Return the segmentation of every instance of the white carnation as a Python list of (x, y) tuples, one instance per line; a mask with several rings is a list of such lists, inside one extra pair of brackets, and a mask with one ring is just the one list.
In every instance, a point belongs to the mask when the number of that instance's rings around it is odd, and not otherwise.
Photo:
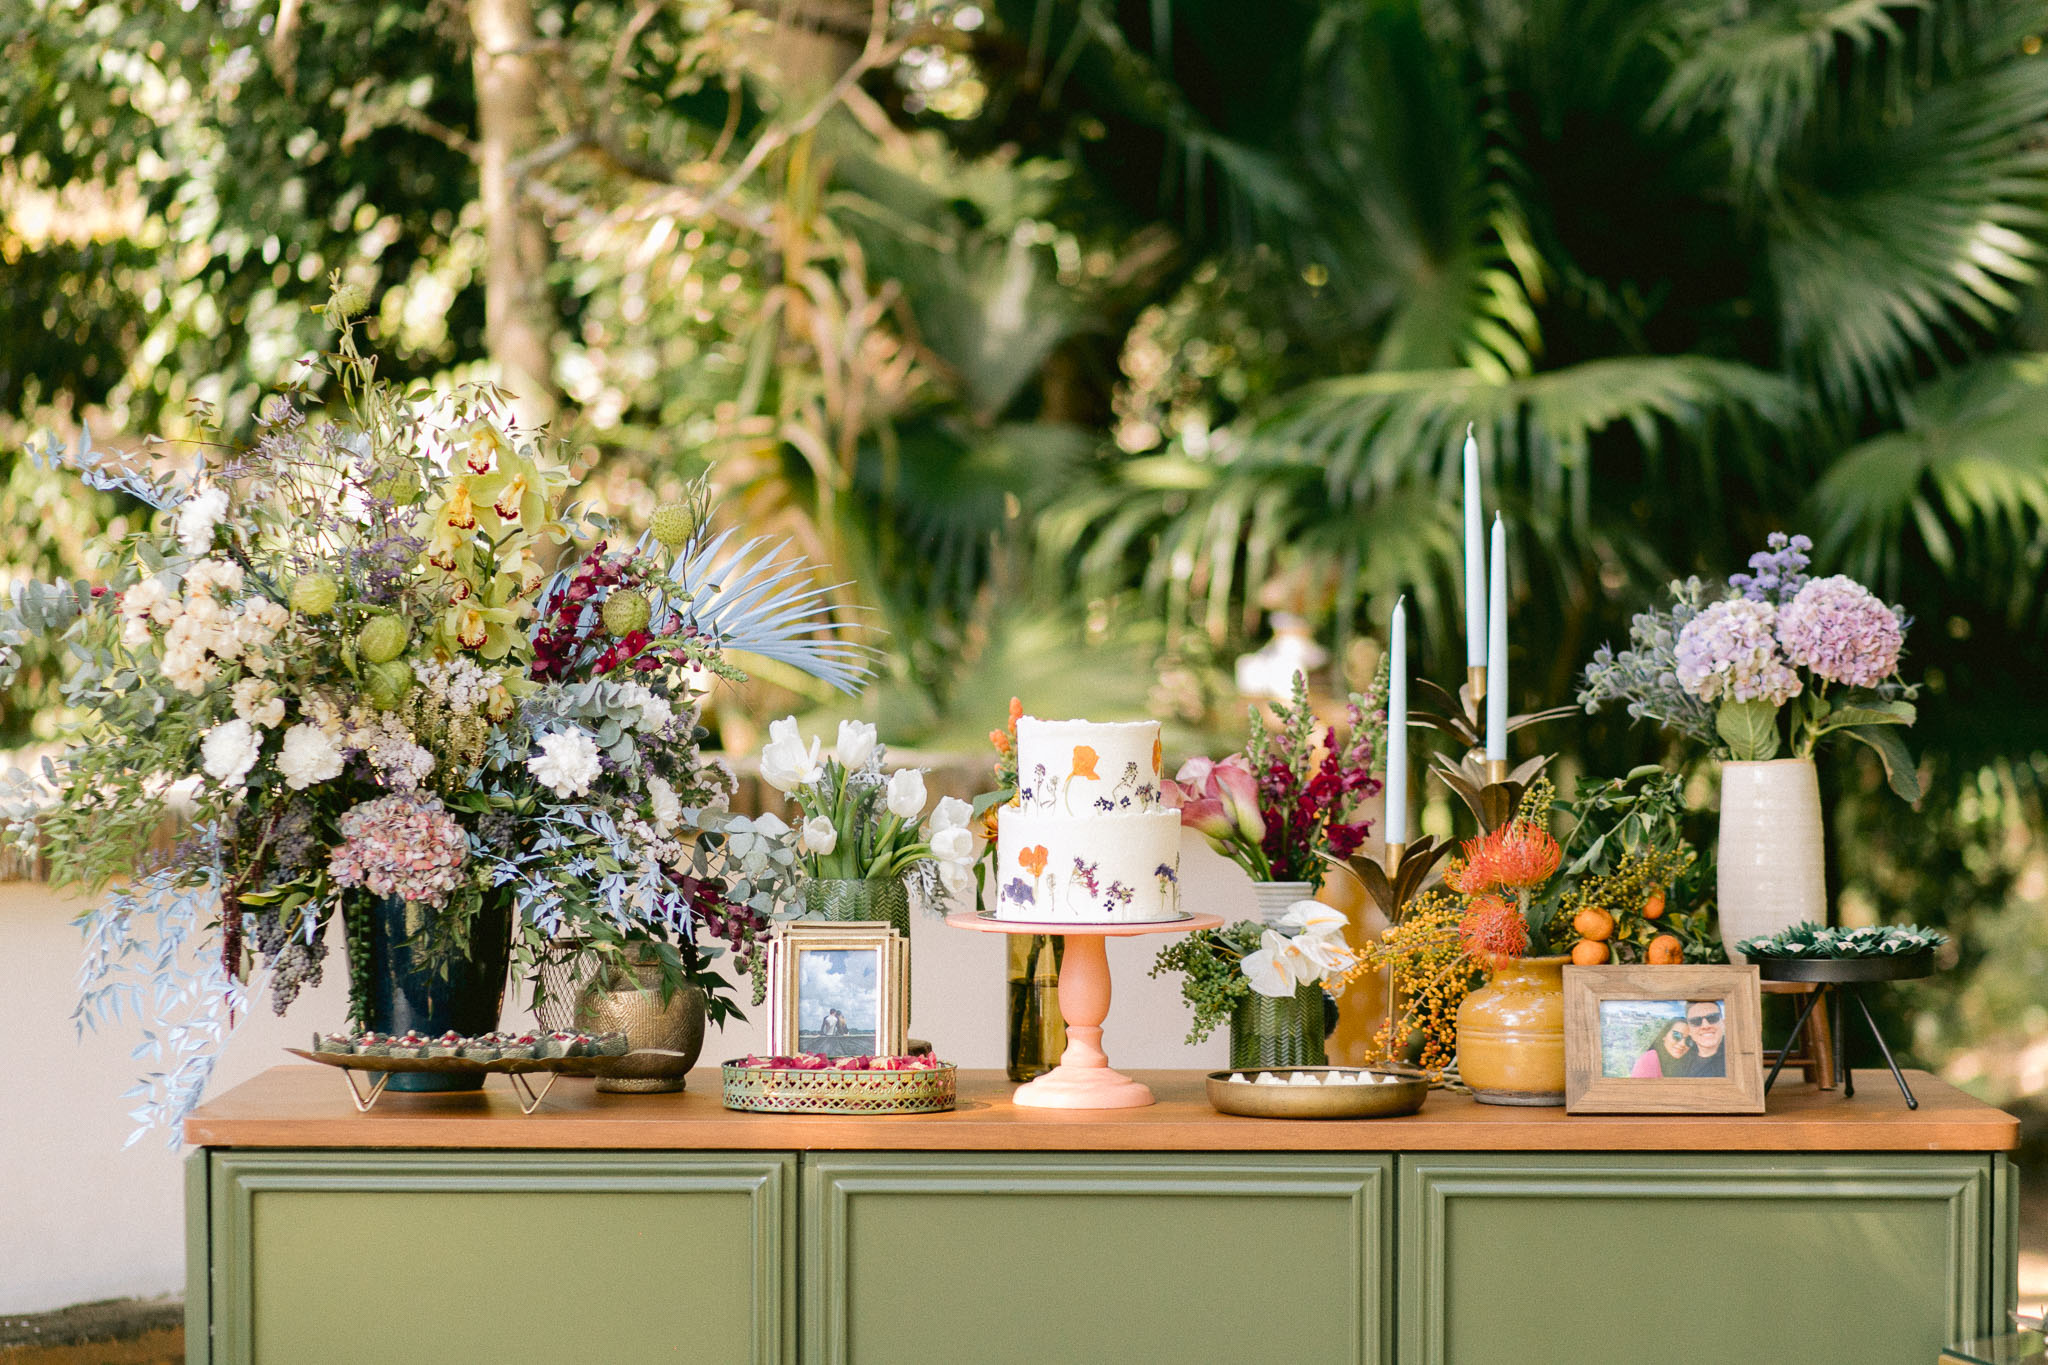
[(647, 779), (654, 821), (658, 830), (664, 834), (671, 832), (682, 820), (682, 806), (672, 786), (662, 778), (650, 775)]
[(248, 721), (237, 718), (223, 722), (207, 732), (202, 744), (202, 765), (204, 772), (225, 786), (234, 787), (241, 786), (260, 755), (260, 735)]
[(175, 530), (181, 546), (188, 555), (203, 555), (211, 548), (216, 526), (227, 511), (229, 499), (225, 490), (213, 484), (207, 484), (196, 491), (179, 506), (175, 519)]
[(343, 753), (331, 736), (316, 725), (301, 723), (293, 726), (285, 732), (278, 768), (289, 788), (297, 790), (338, 777), (343, 770)]
[(599, 749), (591, 736), (581, 728), (572, 728), (543, 735), (538, 742), (540, 752), (529, 759), (527, 766), (534, 777), (558, 797), (565, 799), (585, 794), (601, 772)]

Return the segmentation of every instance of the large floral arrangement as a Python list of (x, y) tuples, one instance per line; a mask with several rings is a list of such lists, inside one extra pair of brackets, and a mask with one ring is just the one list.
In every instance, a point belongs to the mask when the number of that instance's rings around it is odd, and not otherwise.
[(1349, 697), (1344, 734), (1318, 721), (1310, 705), (1304, 675), (1295, 674), (1291, 701), (1277, 708), (1273, 727), (1253, 708), (1246, 748), (1221, 760), (1190, 759), (1167, 785), (1168, 799), (1179, 803), (1184, 823), (1206, 837), (1215, 850), (1241, 865), (1256, 881), (1301, 881), (1320, 888), (1331, 860), (1346, 861), (1370, 834), (1370, 822), (1359, 813), (1363, 802), (1379, 794), (1384, 784), (1373, 774), (1386, 724), (1383, 687)]
[[(835, 636), (823, 598), (768, 545), (735, 546), (707, 530), (701, 494), (654, 513), (652, 533), (628, 549), (609, 549), (602, 520), (563, 507), (569, 481), (539, 440), (513, 429), (494, 390), (472, 385), (438, 398), (379, 384), (347, 318), (364, 303), (339, 287), (328, 309), (341, 334), (326, 367), (332, 419), (320, 421), (293, 395), (268, 400), (250, 450), (206, 453), (184, 470), (137, 469), (48, 441), (37, 454), (155, 509), (144, 526), (101, 544), (95, 582), (22, 585), (0, 622), (3, 674), (27, 639), (61, 637), (71, 656), (69, 746), (34, 778), (16, 774), (8, 811), (14, 835), (47, 857), (53, 881), (107, 893), (86, 917), (81, 1023), (129, 1015), (146, 1023), (142, 1120), (168, 1122), (197, 1102), (223, 1038), (265, 983), (279, 1013), (321, 975), (343, 921), (355, 1015), (363, 1018), (368, 898), (405, 899), (424, 960), (458, 950), (487, 899), (511, 900), (517, 961), (528, 967), (553, 943), (583, 954), (657, 956), (669, 986), (704, 984), (718, 1016), (734, 1008), (710, 963), (728, 948), (746, 965), (760, 927), (791, 889), (798, 855), (786, 824), (729, 815), (730, 772), (702, 753), (697, 700), (708, 685), (740, 674), (727, 655), (749, 650), (850, 687), (866, 667), (862, 648)], [(543, 563), (566, 551), (570, 566), (551, 578)], [(579, 553), (575, 529), (601, 537)]]
[(926, 819), (927, 792), (922, 770), (907, 767), (885, 775), (886, 751), (873, 724), (841, 720), (833, 750), (824, 751), (821, 738), (804, 739), (793, 716), (771, 723), (770, 740), (760, 755), (763, 780), (796, 802), (802, 819), (797, 840), (807, 874), (818, 879), (903, 880), (922, 903), (935, 909), (951, 898), (972, 899), (976, 889), (971, 805), (957, 798), (940, 798)]
[(1914, 689), (1900, 680), (1898, 667), (1907, 623), (1905, 613), (1846, 576), (1809, 577), (1811, 540), (1775, 532), (1742, 572), (1715, 589), (1696, 578), (1672, 585), (1673, 605), (1635, 617), (1628, 650), (1601, 647), (1587, 671), (1579, 699), (1589, 712), (1617, 700), (1637, 719), (1650, 719), (1739, 760), (1768, 760), (1782, 753), (1809, 759), (1830, 736), (1845, 736), (1872, 747), (1882, 761), (1894, 791), (1911, 802), (1920, 796), (1914, 765), (1895, 729), (1915, 722)]

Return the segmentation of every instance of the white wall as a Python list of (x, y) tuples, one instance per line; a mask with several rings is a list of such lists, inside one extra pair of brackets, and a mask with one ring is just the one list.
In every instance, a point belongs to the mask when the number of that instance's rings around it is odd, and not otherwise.
[[(123, 1149), (132, 1127), (122, 1095), (142, 1068), (128, 1056), (137, 1037), (126, 1023), (77, 1039), (71, 1023), (80, 941), (71, 920), (79, 905), (33, 883), (0, 883), (0, 1211), (0, 1313), (35, 1312), (96, 1299), (183, 1291), (182, 1157), (155, 1135)], [(1000, 935), (964, 932), (920, 916), (913, 929), (913, 1033), (934, 1042), (941, 1056), (970, 1068), (1000, 1068), (1004, 1062), (1004, 940)], [(1133, 937), (1108, 944), (1115, 992), (1104, 1040), (1113, 1064), (1123, 1067), (1221, 1067), (1228, 1058), (1221, 1032), (1199, 1048), (1184, 1045), (1188, 1019), (1175, 981), (1145, 975), (1162, 939)], [(298, 1064), (278, 1049), (342, 1025), (347, 1007), (339, 953), (322, 988), (304, 993), (284, 1020), (262, 1003), (230, 1044), (215, 1075), (214, 1094), (278, 1063)], [(1192, 838), (1183, 849), (1183, 879), (1190, 909), (1247, 915), (1249, 888), (1243, 873)], [(767, 1049), (759, 1022), (735, 1025), (706, 1039), (705, 1064)]]

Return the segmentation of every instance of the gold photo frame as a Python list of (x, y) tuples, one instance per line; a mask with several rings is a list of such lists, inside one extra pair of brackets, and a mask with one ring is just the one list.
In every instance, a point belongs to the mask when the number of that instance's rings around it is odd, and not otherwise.
[(1566, 1111), (1576, 1114), (1734, 1114), (1765, 1112), (1759, 975), (1755, 965), (1633, 966), (1565, 967)]
[(775, 926), (768, 947), (770, 1052), (781, 1057), (806, 1052), (831, 1056), (899, 1056), (907, 1052), (908, 980), (908, 942), (887, 923), (795, 921)]

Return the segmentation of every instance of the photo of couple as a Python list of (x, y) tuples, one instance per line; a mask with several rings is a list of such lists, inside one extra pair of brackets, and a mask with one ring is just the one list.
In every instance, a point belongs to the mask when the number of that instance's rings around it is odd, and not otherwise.
[(1614, 1000), (1600, 1002), (1602, 1075), (1609, 1078), (1724, 1078), (1727, 1074), (1725, 1001), (1717, 1000), (1654, 1001)]

